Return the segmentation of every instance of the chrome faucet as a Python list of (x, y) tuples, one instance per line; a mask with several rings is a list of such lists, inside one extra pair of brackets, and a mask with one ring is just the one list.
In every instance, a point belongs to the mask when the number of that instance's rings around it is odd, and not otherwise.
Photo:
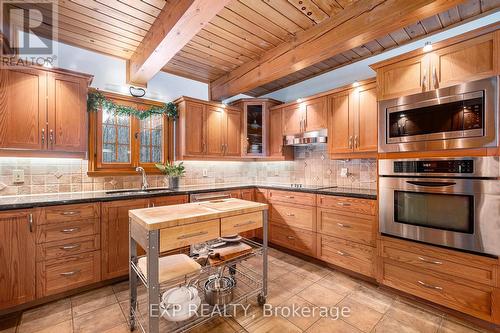
[(147, 180), (146, 173), (143, 167), (138, 167), (134, 170), (137, 172), (140, 172), (142, 176), (142, 181), (141, 190), (144, 191), (148, 189), (149, 185)]

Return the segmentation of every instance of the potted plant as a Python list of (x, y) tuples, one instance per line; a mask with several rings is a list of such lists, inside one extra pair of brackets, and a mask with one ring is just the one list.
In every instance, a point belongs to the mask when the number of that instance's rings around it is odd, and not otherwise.
[(169, 187), (172, 189), (177, 189), (179, 186), (179, 178), (184, 176), (185, 174), (185, 168), (182, 161), (178, 164), (176, 164), (172, 161), (168, 161), (164, 164), (155, 164), (156, 168), (158, 168), (162, 173), (168, 177), (169, 181)]

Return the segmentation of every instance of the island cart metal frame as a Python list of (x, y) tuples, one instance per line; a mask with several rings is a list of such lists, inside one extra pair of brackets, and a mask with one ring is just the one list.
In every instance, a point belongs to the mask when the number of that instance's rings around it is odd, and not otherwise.
[[(214, 267), (208, 266), (202, 268), (201, 272), (170, 281), (159, 283), (160, 236), (160, 230), (148, 230), (129, 220), (129, 245), (130, 263), (129, 276), (130, 298), (130, 331), (140, 328), (143, 332), (160, 333), (160, 324), (168, 328), (161, 327), (164, 332), (185, 332), (212, 319), (211, 317), (196, 316), (183, 322), (173, 323), (161, 318), (159, 308), (162, 290), (177, 286), (184, 285), (193, 278), (206, 278), (214, 272)], [(262, 210), (263, 218), (263, 241), (262, 245), (247, 239), (242, 240), (255, 250), (248, 254), (223, 263), (230, 268), (230, 272), (238, 279), (236, 289), (240, 288), (245, 290), (235, 293), (235, 298), (226, 307), (246, 301), (250, 297), (257, 296), (258, 305), (264, 305), (267, 298), (268, 282), (268, 209)], [(138, 298), (138, 284), (140, 280), (147, 290), (147, 313), (143, 314), (138, 309), (139, 305)], [(255, 257), (256, 253), (262, 255), (262, 274), (240, 264), (251, 257)], [(147, 265), (147, 276), (143, 275), (138, 266), (137, 243), (146, 251)], [(204, 292), (199, 289), (200, 294)]]

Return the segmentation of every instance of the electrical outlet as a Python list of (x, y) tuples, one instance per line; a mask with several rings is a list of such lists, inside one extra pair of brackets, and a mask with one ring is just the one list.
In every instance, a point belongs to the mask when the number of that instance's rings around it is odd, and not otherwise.
[(15, 183), (24, 183), (25, 179), (24, 172), (24, 170), (20, 169), (14, 169), (12, 175), (14, 184)]
[(274, 176), (279, 176), (279, 171), (280, 170), (276, 169), (274, 171)]
[(208, 177), (208, 169), (203, 169), (202, 172), (202, 176), (204, 177)]
[(348, 168), (341, 168), (341, 171), (340, 176), (343, 178), (347, 178), (349, 176), (349, 172)]

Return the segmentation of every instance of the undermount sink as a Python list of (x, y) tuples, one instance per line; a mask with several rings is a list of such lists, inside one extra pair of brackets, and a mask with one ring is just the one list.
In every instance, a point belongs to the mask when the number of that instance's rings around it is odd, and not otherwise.
[(156, 192), (165, 191), (171, 191), (171, 189), (164, 187), (166, 188), (152, 188), (144, 190), (140, 189), (129, 189), (117, 190), (113, 190), (105, 192), (107, 194), (144, 194)]

